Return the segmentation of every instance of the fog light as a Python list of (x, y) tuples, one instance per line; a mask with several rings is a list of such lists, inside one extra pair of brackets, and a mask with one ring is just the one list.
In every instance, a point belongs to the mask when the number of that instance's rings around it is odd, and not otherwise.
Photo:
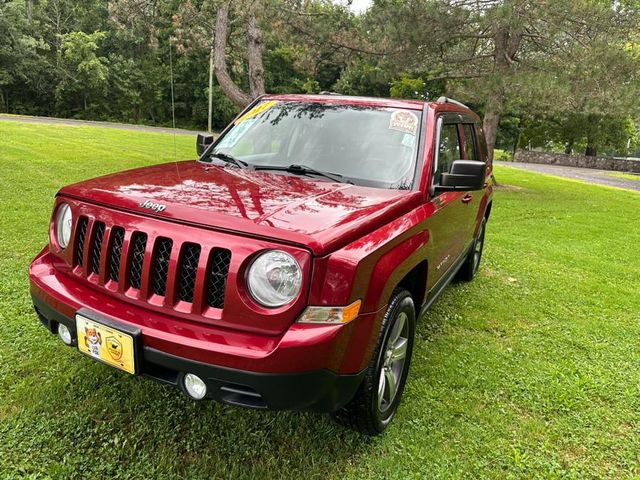
[(183, 381), (184, 387), (188, 395), (195, 400), (199, 400), (205, 397), (207, 392), (207, 388), (205, 382), (201, 378), (196, 375), (191, 373), (187, 373), (184, 377)]
[(72, 343), (72, 337), (71, 333), (69, 329), (65, 324), (59, 323), (58, 326), (58, 334), (61, 340), (67, 345), (71, 345)]

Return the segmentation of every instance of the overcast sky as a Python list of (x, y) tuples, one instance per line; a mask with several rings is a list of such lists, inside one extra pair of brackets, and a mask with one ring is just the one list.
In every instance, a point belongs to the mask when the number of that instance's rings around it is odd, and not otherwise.
[[(352, 10), (357, 13), (361, 13), (365, 10), (371, 5), (372, 1), (373, 0), (352, 0), (351, 7)], [(337, 3), (346, 4), (348, 0), (333, 0)]]

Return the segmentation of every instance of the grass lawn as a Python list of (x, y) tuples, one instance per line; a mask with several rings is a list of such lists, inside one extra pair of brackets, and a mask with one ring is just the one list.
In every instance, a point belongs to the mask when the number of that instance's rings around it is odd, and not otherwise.
[[(484, 263), (476, 282), (451, 285), (418, 327), (410, 380), (397, 419), (385, 435), (372, 440), (343, 429), (323, 415), (247, 411), (208, 402), (193, 403), (173, 389), (102, 366), (66, 347), (40, 325), (29, 303), (27, 265), (45, 243), (53, 195), (64, 184), (120, 169), (170, 160), (175, 156), (173, 136), (108, 129), (0, 122), (0, 272), (0, 478), (286, 478), (318, 479), (337, 478), (638, 478), (640, 467), (640, 194), (505, 168), (496, 169), (500, 184), (488, 229)], [(176, 143), (178, 158), (194, 157), (194, 138), (178, 136)]]
[(640, 181), (640, 174), (636, 174), (621, 172), (611, 172), (606, 174), (608, 175), (608, 176), (625, 179), (629, 180), (633, 180)]

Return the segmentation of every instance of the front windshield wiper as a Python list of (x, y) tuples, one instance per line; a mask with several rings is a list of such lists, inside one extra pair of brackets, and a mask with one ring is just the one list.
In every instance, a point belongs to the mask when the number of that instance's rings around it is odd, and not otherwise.
[(285, 166), (254, 165), (254, 170), (264, 170), (283, 171), (299, 175), (314, 175), (323, 177), (339, 183), (346, 183), (353, 184), (353, 182), (344, 179), (342, 175), (335, 173), (320, 171), (304, 165), (292, 164), (288, 166)]
[(244, 168), (248, 167), (248, 163), (233, 156), (229, 154), (221, 152), (210, 153), (210, 157), (217, 158), (224, 161), (224, 162), (233, 164), (240, 168)]

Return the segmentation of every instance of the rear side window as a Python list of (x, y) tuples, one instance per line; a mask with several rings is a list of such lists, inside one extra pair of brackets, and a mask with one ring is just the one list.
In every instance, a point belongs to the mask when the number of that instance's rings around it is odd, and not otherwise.
[(449, 173), (453, 161), (462, 159), (460, 142), (457, 125), (455, 124), (443, 124), (440, 133), (438, 156), (437, 168), (434, 175), (434, 184), (439, 184), (442, 173)]
[(478, 158), (475, 141), (475, 135), (473, 127), (471, 124), (463, 124), (464, 131), (465, 143), (466, 159), (471, 160), (477, 160)]

